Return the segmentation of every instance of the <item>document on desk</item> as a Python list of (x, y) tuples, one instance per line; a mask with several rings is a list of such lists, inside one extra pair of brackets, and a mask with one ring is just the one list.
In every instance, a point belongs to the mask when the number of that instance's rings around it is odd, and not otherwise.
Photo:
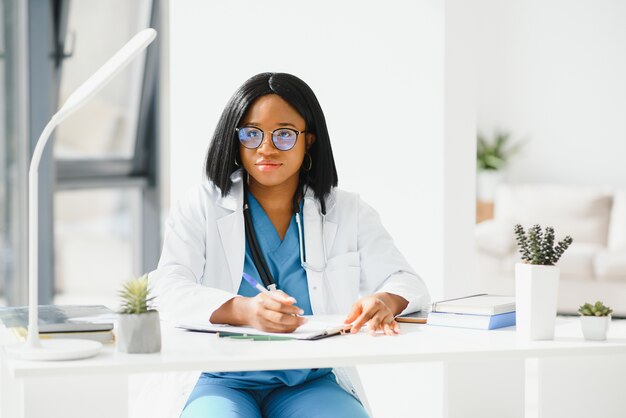
[(346, 330), (350, 330), (350, 324), (342, 323), (346, 316), (334, 315), (318, 315), (314, 316), (303, 316), (309, 320), (292, 333), (279, 333), (265, 332), (252, 327), (234, 326), (222, 324), (179, 324), (175, 327), (190, 331), (216, 333), (226, 336), (262, 336), (273, 337), (280, 339), (315, 340), (342, 334)]

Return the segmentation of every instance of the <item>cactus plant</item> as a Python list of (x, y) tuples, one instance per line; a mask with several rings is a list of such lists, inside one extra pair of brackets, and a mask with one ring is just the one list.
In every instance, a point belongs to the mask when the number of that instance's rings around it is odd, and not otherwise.
[(606, 317), (612, 313), (612, 309), (604, 305), (601, 301), (598, 301), (594, 304), (586, 303), (580, 307), (578, 311), (581, 316), (587, 316)]
[(119, 293), (122, 303), (120, 310), (120, 314), (142, 314), (154, 311), (151, 303), (154, 298), (149, 296), (148, 279), (147, 273), (146, 274), (138, 278), (131, 279), (124, 283), (122, 289)]
[(563, 254), (574, 240), (569, 236), (566, 237), (554, 246), (555, 236), (555, 232), (553, 227), (546, 227), (543, 233), (541, 225), (534, 225), (526, 232), (520, 224), (516, 224), (514, 228), (516, 239), (523, 263), (538, 265), (555, 265)]

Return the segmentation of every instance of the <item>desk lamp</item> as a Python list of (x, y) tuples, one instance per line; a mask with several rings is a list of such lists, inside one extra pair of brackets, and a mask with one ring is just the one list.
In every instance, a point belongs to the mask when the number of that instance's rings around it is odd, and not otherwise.
[(145, 49), (155, 38), (157, 33), (153, 28), (147, 28), (138, 33), (116, 53), (71, 95), (60, 109), (52, 117), (41, 134), (35, 147), (29, 169), (29, 318), (27, 339), (25, 343), (5, 347), (8, 353), (23, 360), (67, 360), (85, 358), (96, 355), (102, 349), (102, 344), (96, 341), (75, 339), (40, 340), (38, 325), (38, 178), (40, 161), (44, 150), (55, 127), (82, 106), (98, 92), (125, 67)]

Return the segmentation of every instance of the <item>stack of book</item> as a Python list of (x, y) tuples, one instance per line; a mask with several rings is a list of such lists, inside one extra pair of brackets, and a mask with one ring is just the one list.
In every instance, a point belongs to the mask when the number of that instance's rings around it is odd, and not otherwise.
[[(69, 338), (88, 339), (108, 343), (114, 342), (113, 326), (116, 315), (113, 311), (102, 305), (42, 305), (38, 307), (39, 320), (38, 324), (40, 338)], [(26, 341), (28, 320), (28, 307), (16, 307), (0, 308), (0, 322), (20, 341)]]
[(481, 294), (471, 296), (448, 300), (433, 303), (432, 310), (428, 316), (427, 325), (458, 327), (489, 330), (516, 325), (515, 309), (515, 296), (501, 296), (495, 295)]

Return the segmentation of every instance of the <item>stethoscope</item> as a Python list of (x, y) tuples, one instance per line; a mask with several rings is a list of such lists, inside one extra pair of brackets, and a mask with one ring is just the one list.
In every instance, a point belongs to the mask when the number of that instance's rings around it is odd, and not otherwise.
[[(276, 290), (276, 284), (259, 246), (250, 213), (248, 198), (247, 177), (244, 181), (244, 201), (243, 208), (245, 231), (245, 235), (251, 251), (251, 255), (255, 266), (265, 287), (270, 290)], [(304, 269), (320, 273), (325, 273), (327, 262), (327, 252), (325, 238), (326, 210), (325, 203), (322, 199), (320, 202), (320, 212), (322, 220), (322, 242), (324, 261), (323, 266), (319, 267), (314, 266), (307, 262), (304, 246), (300, 210), (300, 206), (298, 200), (299, 196), (304, 196), (301, 186), (298, 191), (294, 194), (293, 203), (293, 209), (298, 231), (300, 263)]]

